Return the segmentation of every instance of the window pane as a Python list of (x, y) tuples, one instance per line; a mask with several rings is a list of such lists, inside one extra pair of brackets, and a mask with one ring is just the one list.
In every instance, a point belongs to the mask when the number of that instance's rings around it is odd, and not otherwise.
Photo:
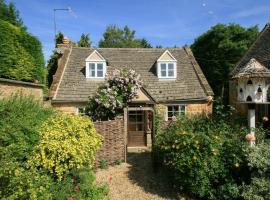
[(168, 117), (172, 117), (173, 116), (173, 112), (168, 112)]
[(95, 64), (94, 63), (90, 63), (89, 65), (90, 71), (90, 75), (91, 77), (95, 77)]
[(180, 106), (181, 112), (185, 113), (185, 106), (181, 106), (181, 108)]
[(103, 77), (103, 71), (97, 71), (97, 77)]
[(166, 71), (161, 71), (161, 75), (162, 77), (166, 77)]
[(95, 77), (95, 70), (91, 70), (91, 77)]
[(172, 111), (172, 106), (168, 106), (168, 111)]
[(97, 66), (97, 70), (102, 70), (103, 72), (103, 64), (102, 63), (98, 63)]
[(169, 70), (168, 72), (168, 76), (173, 77), (174, 75), (174, 71), (173, 70)]
[(161, 64), (161, 71), (166, 71), (166, 64)]
[(174, 70), (174, 64), (170, 63), (168, 65), (168, 70)]
[(178, 112), (179, 110), (179, 106), (174, 106), (173, 109), (174, 107), (174, 111)]

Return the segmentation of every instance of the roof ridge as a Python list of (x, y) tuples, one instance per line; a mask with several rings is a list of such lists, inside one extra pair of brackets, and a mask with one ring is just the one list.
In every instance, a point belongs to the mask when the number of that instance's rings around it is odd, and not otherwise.
[(183, 50), (184, 48), (185, 47), (173, 48), (174, 47), (170, 48), (171, 47), (165, 48), (111, 48), (113, 47), (107, 48), (91, 47), (71, 47), (74, 49), (84, 49), (93, 50), (104, 49), (123, 50)]

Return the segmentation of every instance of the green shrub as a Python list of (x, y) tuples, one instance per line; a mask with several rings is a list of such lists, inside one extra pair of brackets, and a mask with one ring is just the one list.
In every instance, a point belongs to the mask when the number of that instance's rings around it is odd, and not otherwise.
[(106, 159), (101, 159), (99, 162), (99, 167), (102, 169), (108, 169), (108, 165), (109, 167), (108, 162)]
[(13, 199), (36, 199), (35, 196), (39, 196), (40, 199), (48, 199), (49, 194), (45, 192), (46, 188), (50, 185), (50, 177), (49, 177), (41, 171), (31, 170), (27, 167), (26, 163), (29, 157), (31, 157), (34, 147), (40, 141), (39, 133), (40, 127), (44, 120), (50, 117), (53, 113), (52, 109), (43, 108), (39, 102), (34, 101), (32, 97), (28, 97), (17, 94), (9, 98), (0, 100), (0, 166), (0, 196), (4, 198)]
[(243, 188), (243, 192), (242, 196), (247, 200), (259, 200), (270, 199), (270, 143), (268, 142), (264, 142), (260, 144), (257, 144), (255, 148), (250, 148), (247, 155), (248, 163), (252, 173), (251, 174), (252, 178), (251, 179), (251, 183), (249, 184), (245, 184)]
[(84, 166), (92, 167), (95, 158), (95, 154), (101, 145), (101, 141), (102, 137), (97, 133), (92, 122), (89, 117), (83, 116), (78, 116), (66, 114), (58, 113), (47, 120), (42, 126), (40, 132), (41, 139), (39, 143), (34, 150), (34, 156), (30, 159), (28, 163), (32, 166), (46, 170), (47, 170), (56, 177), (61, 179), (63, 175), (71, 170), (71, 169), (80, 168)]
[(88, 168), (83, 168), (81, 169), (73, 170), (68, 174), (67, 174), (62, 182), (58, 182), (51, 187), (51, 191), (53, 195), (53, 199), (66, 199), (69, 197), (74, 197), (79, 200), (79, 199), (100, 200), (104, 199), (108, 192), (108, 189), (106, 185), (97, 185), (96, 186), (94, 173)]
[(155, 152), (163, 163), (169, 170), (174, 178), (174, 182), (178, 189), (183, 191), (196, 198), (217, 199), (233, 199), (239, 197), (239, 189), (238, 185), (245, 181), (247, 166), (245, 155), (245, 150), (248, 145), (244, 138), (248, 131), (241, 126), (231, 125), (222, 120), (217, 120), (201, 116), (196, 116), (191, 118), (182, 117), (176, 122), (167, 127), (163, 132), (159, 133), (155, 136), (154, 145)]

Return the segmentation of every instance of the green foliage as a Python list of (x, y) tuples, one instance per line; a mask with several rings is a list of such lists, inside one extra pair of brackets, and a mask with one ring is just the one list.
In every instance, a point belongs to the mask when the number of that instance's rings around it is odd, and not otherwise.
[(39, 102), (34, 101), (31, 97), (25, 97), (21, 95), (15, 95), (10, 98), (0, 100), (0, 161), (1, 168), (0, 169), (0, 196), (10, 199), (38, 199), (34, 196), (38, 196), (41, 199), (47, 199), (48, 195), (45, 191), (50, 182), (50, 177), (40, 171), (32, 170), (28, 169), (26, 164), (27, 160), (31, 155), (34, 147), (39, 141), (39, 129), (44, 120), (45, 120), (53, 114), (53, 111), (42, 107)]
[(53, 74), (54, 76), (57, 70), (58, 64), (59, 53), (58, 55), (56, 51), (54, 51), (52, 55), (51, 55), (49, 60), (48, 61), (47, 68), (48, 72), (47, 79), (48, 87), (50, 87), (53, 81)]
[(69, 197), (74, 197), (78, 199), (101, 200), (104, 199), (108, 192), (108, 190), (107, 186), (103, 185), (97, 186), (95, 183), (95, 178), (94, 174), (91, 170), (87, 168), (83, 168), (83, 169), (76, 170), (72, 170), (65, 178), (61, 183), (62, 184), (57, 183), (53, 186), (51, 190), (53, 195), (53, 199), (66, 199)]
[(90, 97), (89, 102), (86, 108), (86, 112), (92, 119), (97, 120), (103, 120), (114, 119), (115, 117), (123, 114), (123, 108), (127, 107), (129, 102), (136, 96), (138, 91), (142, 84), (140, 77), (134, 70), (124, 68), (120, 70), (116, 69), (111, 73), (106, 75), (106, 83), (99, 88), (95, 96)]
[(0, 30), (1, 28), (0, 37), (1, 42), (0, 45), (0, 64), (1, 62), (0, 71), (0, 77), (26, 81), (30, 81), (37, 80), (44, 83), (44, 60), (43, 56), (40, 42), (34, 37), (28, 33), (24, 29), (15, 26), (5, 21), (0, 20)]
[[(88, 165), (93, 159), (94, 150), (99, 146), (100, 138), (93, 129), (93, 124), (88, 118), (84, 117), (69, 116), (57, 114), (52, 110), (41, 106), (39, 102), (34, 101), (32, 97), (23, 96), (18, 94), (6, 99), (0, 99), (0, 166), (0, 196), (4, 199), (27, 199), (34, 200), (67, 199), (67, 187), (71, 188), (74, 193), (74, 186), (72, 182), (67, 183), (67, 179), (71, 177), (76, 177), (76, 182), (79, 186), (79, 191), (75, 192), (75, 196), (79, 199), (102, 199), (107, 192), (107, 187), (103, 186), (96, 186), (93, 174), (89, 169), (75, 170), (80, 164)], [(55, 179), (55, 175), (51, 175), (45, 167), (48, 162), (57, 172), (67, 165), (68, 170), (67, 175), (71, 170), (71, 175), (61, 181)], [(36, 159), (43, 146), (48, 147), (44, 152), (44, 167), (41, 161)], [(61, 194), (66, 198), (60, 198)], [(32, 167), (38, 165), (38, 168)], [(59, 159), (62, 162), (58, 163)]]
[(239, 184), (248, 179), (246, 171), (248, 171), (245, 150), (248, 145), (244, 140), (245, 135), (249, 132), (244, 127), (229, 123), (219, 117), (210, 118), (202, 116), (195, 116), (191, 118), (182, 117), (177, 120), (177, 122), (170, 124), (164, 131), (160, 132), (155, 136), (154, 143), (155, 152), (167, 168), (174, 178), (174, 182), (179, 189), (188, 194), (197, 198), (214, 199), (234, 199), (238, 198), (240, 193)]
[(19, 16), (19, 12), (18, 9), (17, 11), (13, 2), (11, 2), (8, 4), (6, 4), (4, 0), (0, 0), (0, 20), (3, 20), (8, 22), (16, 26), (23, 27), (23, 23), (20, 17)]
[(63, 44), (63, 42), (64, 36), (62, 32), (58, 32), (56, 36), (55, 37), (55, 47), (57, 47), (57, 44)]
[(33, 167), (40, 169), (41, 168), (49, 172), (59, 179), (61, 179), (64, 174), (68, 173), (71, 169), (80, 168), (84, 166), (92, 167), (95, 157), (95, 153), (99, 148), (101, 144), (101, 137), (96, 131), (92, 122), (88, 117), (84, 116), (77, 116), (59, 113), (59, 114), (53, 116), (46, 121), (42, 126), (40, 132), (41, 139), (39, 143), (35, 148), (33, 157), (29, 160), (28, 164)]
[(135, 31), (130, 29), (128, 26), (126, 26), (122, 29), (118, 27), (115, 25), (111, 25), (107, 27), (106, 30), (103, 35), (103, 40), (102, 38), (99, 42), (99, 47), (104, 48), (151, 48), (151, 46), (147, 41), (146, 39), (136, 39), (135, 36)]
[(115, 165), (120, 165), (122, 162), (122, 160), (116, 160), (112, 163)]
[(258, 33), (258, 26), (247, 28), (241, 27), (240, 25), (234, 24), (225, 25), (223, 24), (217, 24), (208, 31), (197, 38), (191, 47), (195, 57), (202, 69), (209, 83), (213, 89), (216, 96), (228, 97), (228, 86), (229, 74), (233, 68), (257, 37)]
[(81, 36), (80, 41), (78, 41), (78, 46), (81, 47), (91, 47), (91, 43), (93, 42), (90, 41), (89, 34), (84, 34), (84, 32)]
[(108, 161), (105, 159), (101, 159), (99, 162), (99, 167), (102, 169), (108, 169)]
[(245, 184), (243, 188), (243, 192), (242, 196), (247, 200), (259, 200), (270, 199), (270, 145), (269, 141), (267, 141), (256, 145), (256, 147), (248, 149), (248, 155), (247, 153), (248, 164), (252, 173), (251, 176), (252, 176), (250, 184)]

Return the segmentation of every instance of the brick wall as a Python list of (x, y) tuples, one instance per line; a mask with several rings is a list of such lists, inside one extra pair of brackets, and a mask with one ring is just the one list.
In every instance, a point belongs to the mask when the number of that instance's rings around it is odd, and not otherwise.
[(98, 152), (96, 156), (96, 165), (98, 165), (100, 160), (105, 159), (110, 164), (117, 160), (120, 161), (125, 161), (125, 153), (126, 149), (125, 144), (125, 133), (124, 120), (122, 119), (116, 119), (118, 120), (94, 122), (95, 126), (95, 127), (98, 133), (102, 135), (104, 139), (103, 142), (101, 149)]
[(26, 82), (13, 80), (8, 79), (0, 78), (0, 98), (4, 98), (10, 96), (15, 93), (21, 93), (24, 95), (30, 95), (34, 97), (36, 99), (42, 101), (43, 99), (43, 90), (42, 92), (43, 85), (39, 84)]

